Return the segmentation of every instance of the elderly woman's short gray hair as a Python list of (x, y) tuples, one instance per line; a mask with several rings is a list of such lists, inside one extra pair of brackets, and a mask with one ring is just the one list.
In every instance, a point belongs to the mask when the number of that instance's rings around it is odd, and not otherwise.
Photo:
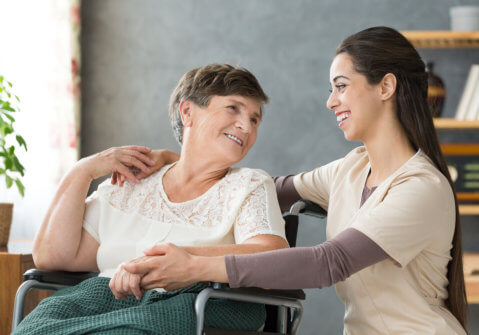
[(219, 96), (238, 95), (258, 100), (262, 104), (268, 102), (268, 98), (261, 87), (254, 75), (244, 68), (236, 67), (226, 64), (211, 64), (191, 70), (184, 74), (170, 97), (169, 108), (169, 115), (174, 133), (177, 140), (181, 145), (183, 138), (183, 125), (179, 109), (180, 102), (184, 100), (189, 100), (201, 107), (207, 107), (211, 97), (216, 95)]

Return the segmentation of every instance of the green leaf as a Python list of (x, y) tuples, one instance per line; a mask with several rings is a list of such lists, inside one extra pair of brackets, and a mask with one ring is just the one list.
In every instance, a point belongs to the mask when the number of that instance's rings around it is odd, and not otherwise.
[(25, 190), (24, 186), (19, 179), (15, 179), (16, 187), (17, 185), (18, 190), (22, 197), (24, 197), (24, 188)]
[(16, 139), (20, 147), (23, 146), (26, 152), (27, 151), (28, 151), (26, 142), (25, 141), (21, 135), (16, 135)]
[(4, 106), (1, 108), (0, 109), (11, 112), (15, 112), (16, 110), (10, 106), (8, 104), (6, 107), (4, 103)]
[(6, 134), (3, 136), (6, 136), (12, 133), (13, 133), (13, 129), (11, 125), (7, 123), (4, 123), (2, 126), (4, 134)]
[(6, 185), (8, 189), (11, 188), (11, 187), (13, 183), (13, 181), (11, 177), (7, 175), (5, 175), (5, 177)]
[[(20, 112), (20, 108), (18, 106), (20, 99), (17, 95), (13, 94), (13, 86), (12, 82), (6, 80), (4, 76), (0, 74), (0, 175), (5, 175), (5, 181), (7, 188), (11, 188), (14, 181), (20, 194), (24, 196), (25, 189), (23, 184), (19, 175), (24, 176), (25, 167), (20, 162), (15, 153), (15, 151), (22, 147), (27, 151), (27, 145), (25, 139), (16, 132), (14, 128), (16, 117), (11, 116), (11, 113)], [(18, 146), (12, 145), (4, 139), (10, 134), (16, 135), (15, 136)]]
[(24, 175), (24, 167), (20, 162), (16, 156), (13, 156), (13, 162), (16, 169), (20, 173), (23, 178)]
[(11, 122), (15, 122), (15, 119), (10, 115), (6, 113), (3, 113), (4, 116), (8, 118)]
[(9, 156), (5, 156), (4, 161), (6, 171), (7, 170), (12, 170), (13, 166), (13, 163), (10, 157)]

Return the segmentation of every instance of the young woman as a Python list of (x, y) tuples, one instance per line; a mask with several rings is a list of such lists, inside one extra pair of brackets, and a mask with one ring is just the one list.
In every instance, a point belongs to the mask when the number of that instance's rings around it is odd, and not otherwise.
[(192, 281), (214, 281), (229, 282), (231, 286), (257, 286), (281, 289), (322, 287), (335, 284), (340, 298), (345, 304), (344, 334), (465, 334), (467, 305), (462, 266), (461, 235), (457, 202), (448, 170), (440, 149), (427, 103), (427, 77), (424, 64), (414, 47), (396, 30), (385, 27), (374, 27), (357, 33), (344, 40), (338, 48), (330, 69), (331, 92), (327, 105), (335, 114), (346, 139), (350, 141), (361, 141), (364, 145), (338, 160), (309, 172), (277, 179), (277, 187), (280, 199), (286, 196), (291, 201), (302, 198), (314, 201), (328, 211), (327, 233), (328, 241), (315, 247), (288, 249), (250, 255), (235, 255), (216, 257), (200, 257), (192, 255), (171, 244), (158, 246), (146, 251), (146, 256), (124, 265), (126, 271), (142, 275), (141, 286), (145, 288), (159, 286), (169, 289), (180, 287)]

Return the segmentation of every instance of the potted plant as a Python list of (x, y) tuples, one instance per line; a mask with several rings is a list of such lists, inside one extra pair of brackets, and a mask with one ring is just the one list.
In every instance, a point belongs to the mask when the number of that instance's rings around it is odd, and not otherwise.
[[(12, 94), (11, 89), (13, 87), (12, 83), (8, 81), (0, 74), (0, 168), (0, 175), (4, 175), (6, 187), (11, 188), (14, 182), (22, 198), (24, 195), (24, 186), (20, 180), (24, 175), (24, 168), (17, 157), (15, 151), (18, 148), (24, 147), (25, 151), (28, 149), (25, 141), (22, 136), (17, 133), (14, 128), (15, 117), (12, 114), (19, 112), (18, 104), (20, 100), (16, 95)], [(0, 203), (0, 247), (5, 246), (8, 241), (12, 217), (13, 203)]]

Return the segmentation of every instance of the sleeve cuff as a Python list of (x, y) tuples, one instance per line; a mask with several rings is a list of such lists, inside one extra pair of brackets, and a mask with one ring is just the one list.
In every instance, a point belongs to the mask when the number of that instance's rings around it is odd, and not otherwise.
[(94, 228), (88, 222), (84, 220), (83, 223), (83, 229), (85, 229), (99, 244), (100, 242), (100, 240), (98, 235)]
[(302, 199), (304, 199), (306, 198), (302, 189), (301, 178), (300, 174), (298, 174), (293, 177), (293, 184), (296, 191)]
[(236, 263), (235, 256), (233, 255), (226, 255), (225, 258), (225, 262), (228, 279), (229, 284), (231, 288), (236, 288), (240, 287), (238, 280), (238, 273), (236, 267)]
[(375, 243), (389, 256), (396, 266), (400, 267), (401, 268), (405, 267), (407, 265), (407, 261), (404, 260), (400, 257), (396, 257), (395, 252), (394, 252), (377, 237), (376, 238), (375, 234), (369, 231), (363, 227), (359, 227), (352, 225), (354, 226), (350, 227), (358, 231), (363, 234)]

